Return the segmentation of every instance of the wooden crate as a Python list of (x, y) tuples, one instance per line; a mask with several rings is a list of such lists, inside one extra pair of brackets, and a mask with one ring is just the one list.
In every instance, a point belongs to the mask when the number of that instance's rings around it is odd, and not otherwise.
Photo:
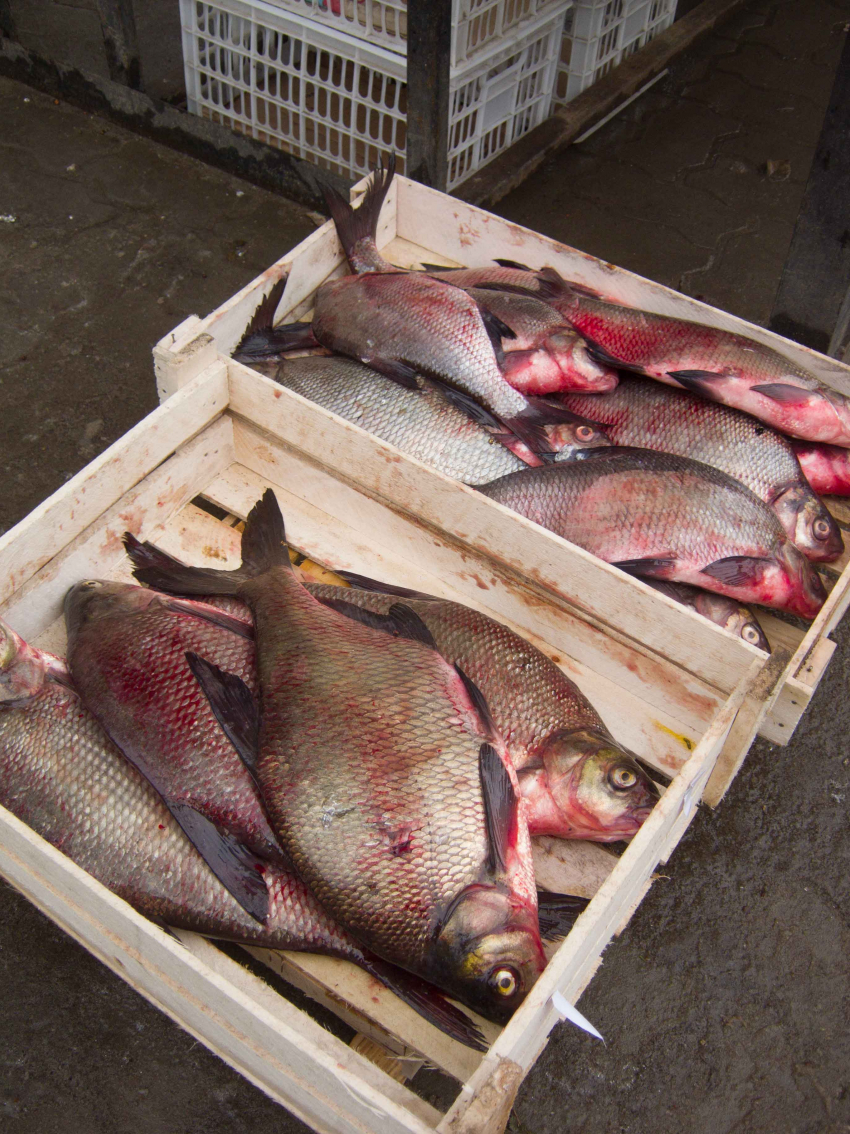
[[(587, 909), (511, 1022), (503, 1029), (486, 1024), (489, 1049), (484, 1055), (463, 1048), (428, 1025), (360, 970), (338, 960), (257, 950), (252, 953), (396, 1057), (373, 1062), (364, 1039), (349, 1047), (213, 944), (181, 932), (179, 941), (138, 915), (13, 817), (0, 809), (0, 873), (129, 983), (267, 1093), (321, 1132), (501, 1132), (523, 1076), (541, 1052), (564, 1004), (578, 999), (612, 936), (622, 928), (688, 826), (700, 796), (718, 798), (760, 727), (798, 684), (802, 635), (777, 648), (769, 658), (589, 555), (228, 358), (260, 295), (292, 264), (288, 306), (305, 313), (317, 283), (342, 267), (342, 256), (326, 226), (207, 320), (189, 320), (156, 349), (162, 405), (0, 540), (0, 615), (27, 639), (60, 653), (64, 648), (62, 601), (68, 587), (84, 577), (129, 578), (120, 536), (128, 529), (195, 563), (225, 567), (238, 561), (238, 534), (209, 511), (241, 518), (269, 484), (278, 495), (293, 545), (314, 560), (462, 601), (495, 616), (532, 640), (578, 682), (622, 741), (674, 778), (660, 802), (620, 859), (595, 845), (535, 839), (538, 885), (593, 897)], [(482, 260), (509, 250), (518, 258), (551, 263), (595, 283), (604, 265), (402, 179), (384, 212), (382, 238), (395, 259)], [(460, 1093), (444, 1115), (399, 1083), (423, 1058), (456, 1078)], [(812, 657), (845, 608), (843, 575), (810, 636)], [(618, 286), (652, 287), (611, 268)]]
[[(661, 695), (658, 719), (647, 724), (665, 770), (678, 768), (718, 707), (742, 679), (757, 653), (755, 648), (614, 569), (587, 572), (574, 556), (566, 557), (566, 542), (515, 515), (502, 540), (495, 540), (490, 528), (464, 534), (477, 548), (497, 558), (503, 571), (522, 574), (545, 599), (591, 623), (585, 654), (592, 666), (632, 692), (642, 690), (648, 671), (672, 669), (670, 696)], [(396, 178), (383, 208), (377, 242), (386, 257), (401, 267), (415, 267), (424, 262), (484, 266), (497, 257), (508, 257), (538, 268), (551, 264), (566, 277), (587, 284), (624, 303), (744, 333), (782, 351), (841, 392), (850, 395), (850, 367), (736, 317), (400, 176)], [(290, 277), (275, 321), (309, 318), (314, 290), (325, 280), (350, 271), (332, 225), (329, 221), (207, 318), (190, 317), (157, 345), (154, 354), (160, 397), (166, 397), (218, 357), (229, 357), (260, 299), (284, 273)], [(761, 736), (786, 745), (812, 696), (836, 647), (830, 636), (850, 601), (850, 534), (847, 553), (823, 571), (830, 599), (807, 631), (766, 611), (758, 614), (774, 649), (788, 649), (793, 656), (774, 704), (760, 726)], [(423, 521), (452, 532), (459, 530), (452, 506), (423, 501), (418, 511)], [(734, 761), (725, 779), (716, 776), (706, 801), (718, 803), (740, 761)], [(826, 498), (827, 507), (845, 528), (850, 520), (850, 502)], [(616, 726), (617, 703), (603, 695), (597, 704), (603, 716)], [(352, 201), (359, 199), (367, 183), (366, 178), (352, 189)], [(479, 585), (472, 579), (465, 594), (474, 595)], [(665, 716), (674, 702), (675, 726)], [(632, 648), (642, 657), (635, 669)]]
[[(443, 1116), (369, 1059), (331, 1034), (212, 944), (184, 932), (178, 941), (136, 913), (8, 813), (0, 811), (0, 873), (129, 983), (267, 1093), (322, 1132), (501, 1131), (516, 1091), (559, 1018), (558, 996), (575, 1002), (598, 965), (602, 950), (637, 905), (659, 863), (665, 861), (691, 820), (698, 799), (716, 768), (746, 750), (779, 685), (790, 655), (752, 656), (729, 694), (704, 703), (689, 673), (668, 659), (652, 661), (622, 634), (609, 636), (595, 617), (548, 593), (547, 577), (568, 567), (583, 588), (632, 585), (585, 553), (564, 544), (552, 562), (549, 536), (471, 490), (464, 488), (240, 365), (214, 355), (207, 367), (0, 540), (0, 615), (27, 639), (59, 652), (65, 647), (61, 604), (68, 586), (85, 577), (129, 578), (120, 538), (127, 529), (195, 562), (223, 567), (238, 561), (238, 533), (198, 505), (198, 498), (241, 518), (269, 483), (277, 492), (294, 546), (317, 560), (469, 602), (524, 632), (576, 677), (610, 719), (618, 708), (622, 738), (658, 766), (672, 767), (678, 757), (677, 731), (698, 705), (706, 723), (688, 725), (689, 750), (663, 799), (619, 860), (598, 846), (538, 839), (535, 851), (540, 885), (595, 896), (508, 1027), (485, 1026), (491, 1046), (483, 1057), (442, 1036), (359, 970), (328, 958), (253, 952), (398, 1057), (391, 1069), (402, 1076), (423, 1058), (453, 1075), (462, 1086), (452, 1108)], [(509, 564), (521, 543), (525, 546), (531, 583)], [(617, 685), (619, 671), (640, 673), (638, 684)], [(456, 535), (443, 531), (433, 517), (449, 522)]]

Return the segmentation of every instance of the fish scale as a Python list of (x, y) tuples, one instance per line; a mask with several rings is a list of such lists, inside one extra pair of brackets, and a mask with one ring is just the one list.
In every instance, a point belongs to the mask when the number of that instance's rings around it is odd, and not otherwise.
[(829, 562), (839, 557), (843, 550), (843, 541), (837, 524), (807, 483), (790, 442), (768, 426), (745, 413), (633, 375), (624, 375), (618, 388), (604, 395), (563, 394), (560, 399), (573, 411), (603, 425), (615, 445), (635, 446), (680, 455), (709, 464), (742, 482), (773, 508), (789, 537), (811, 560)]
[(758, 602), (813, 618), (826, 596), (817, 572), (788, 539), (775, 514), (744, 485), (711, 466), (681, 457), (645, 450), (614, 451), (585, 461), (510, 474), (478, 490), (613, 564), (623, 563), (636, 572), (698, 585), (747, 602)]

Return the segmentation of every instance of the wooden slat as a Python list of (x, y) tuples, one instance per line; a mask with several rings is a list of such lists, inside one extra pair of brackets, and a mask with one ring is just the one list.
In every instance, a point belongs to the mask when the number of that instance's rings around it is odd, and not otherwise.
[(0, 872), (38, 907), (128, 983), (257, 1086), (316, 1129), (335, 1134), (366, 1134), (377, 1129), (395, 1134), (426, 1134), (433, 1129), (434, 1110), (392, 1080), (207, 942), (195, 937), (191, 951), (137, 913), (0, 807)]
[[(666, 657), (675, 664), (669, 678), (676, 681), (683, 670), (699, 676), (699, 680), (725, 692), (759, 652), (741, 640), (538, 525), (428, 467), (238, 363), (230, 363), (231, 405), (233, 411), (311, 456), (317, 462), (418, 523), (427, 537), (439, 540), (443, 531), (492, 560), (497, 568), (512, 570), (538, 586), (548, 601), (571, 608), (583, 621), (601, 625), (611, 639), (629, 640), (629, 646), (660, 666)], [(468, 578), (466, 584), (471, 591), (490, 585), (485, 580)], [(351, 504), (366, 509), (362, 499)]]
[(216, 362), (212, 369), (199, 376), (167, 404), (156, 409), (48, 498), (0, 539), (0, 603), (5, 600), (119, 498), (223, 411), (228, 403), (227, 368)]
[[(122, 496), (90, 526), (51, 559), (0, 606), (0, 613), (25, 639), (36, 640), (54, 621), (61, 618), (64, 597), (69, 587), (83, 579), (129, 571), (121, 540), (127, 529), (144, 538), (152, 534), (232, 460), (232, 422), (226, 415), (215, 422)], [(61, 630), (61, 638), (48, 648), (64, 649), (64, 634)], [(177, 399), (172, 400), (160, 409), (167, 409)], [(44, 516), (41, 523), (49, 523), (49, 516)], [(26, 533), (20, 537), (26, 544)]]

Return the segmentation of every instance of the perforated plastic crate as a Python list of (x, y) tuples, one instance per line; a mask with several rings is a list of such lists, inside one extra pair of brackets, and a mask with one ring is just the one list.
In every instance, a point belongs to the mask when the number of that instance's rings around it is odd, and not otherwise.
[[(188, 109), (344, 176), (360, 177), (395, 150), (403, 173), (406, 147), (406, 58), (260, 0), (180, 0)], [(448, 131), (449, 189), (455, 186), (548, 116), (562, 34), (563, 4), (530, 21), (505, 44), (482, 51), (473, 62), (452, 70)]]
[(597, 81), (618, 64), (671, 24), (675, 17), (677, 0), (578, 0), (566, 15), (554, 100), (557, 104), (566, 102)]
[[(349, 34), (405, 55), (407, 48), (407, 0), (269, 0), (273, 4)], [(458, 66), (489, 45), (498, 44), (522, 22), (559, 6), (559, 0), (453, 0), (451, 65)]]

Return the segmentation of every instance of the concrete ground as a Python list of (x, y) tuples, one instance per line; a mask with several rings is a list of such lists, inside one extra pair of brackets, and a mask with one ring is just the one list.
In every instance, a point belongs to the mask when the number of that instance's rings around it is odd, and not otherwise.
[[(791, 744), (783, 749), (759, 741), (717, 814), (701, 813), (625, 931), (612, 945), (579, 1007), (607, 1037), (605, 1047), (562, 1025), (520, 1091), (512, 1121), (513, 1134), (678, 1134), (684, 1130), (718, 1134), (840, 1134), (850, 1130), (848, 835), (850, 623), (839, 629), (836, 656)], [(208, 312), (312, 229), (314, 221), (297, 206), (5, 80), (0, 83), (0, 264), (0, 397), (1, 531), (10, 526), (156, 404), (149, 347), (188, 314)], [(680, 60), (665, 80), (588, 141), (563, 153), (499, 207), (509, 217), (759, 322), (768, 318), (850, 13), (850, 0), (748, 0), (740, 14)], [(204, 1131), (262, 1134), (305, 1129), (126, 987), (8, 887), (0, 888), (0, 1115), (9, 1134), (180, 1134)], [(430, 1098), (442, 1095), (437, 1076), (419, 1075), (417, 1085)]]

